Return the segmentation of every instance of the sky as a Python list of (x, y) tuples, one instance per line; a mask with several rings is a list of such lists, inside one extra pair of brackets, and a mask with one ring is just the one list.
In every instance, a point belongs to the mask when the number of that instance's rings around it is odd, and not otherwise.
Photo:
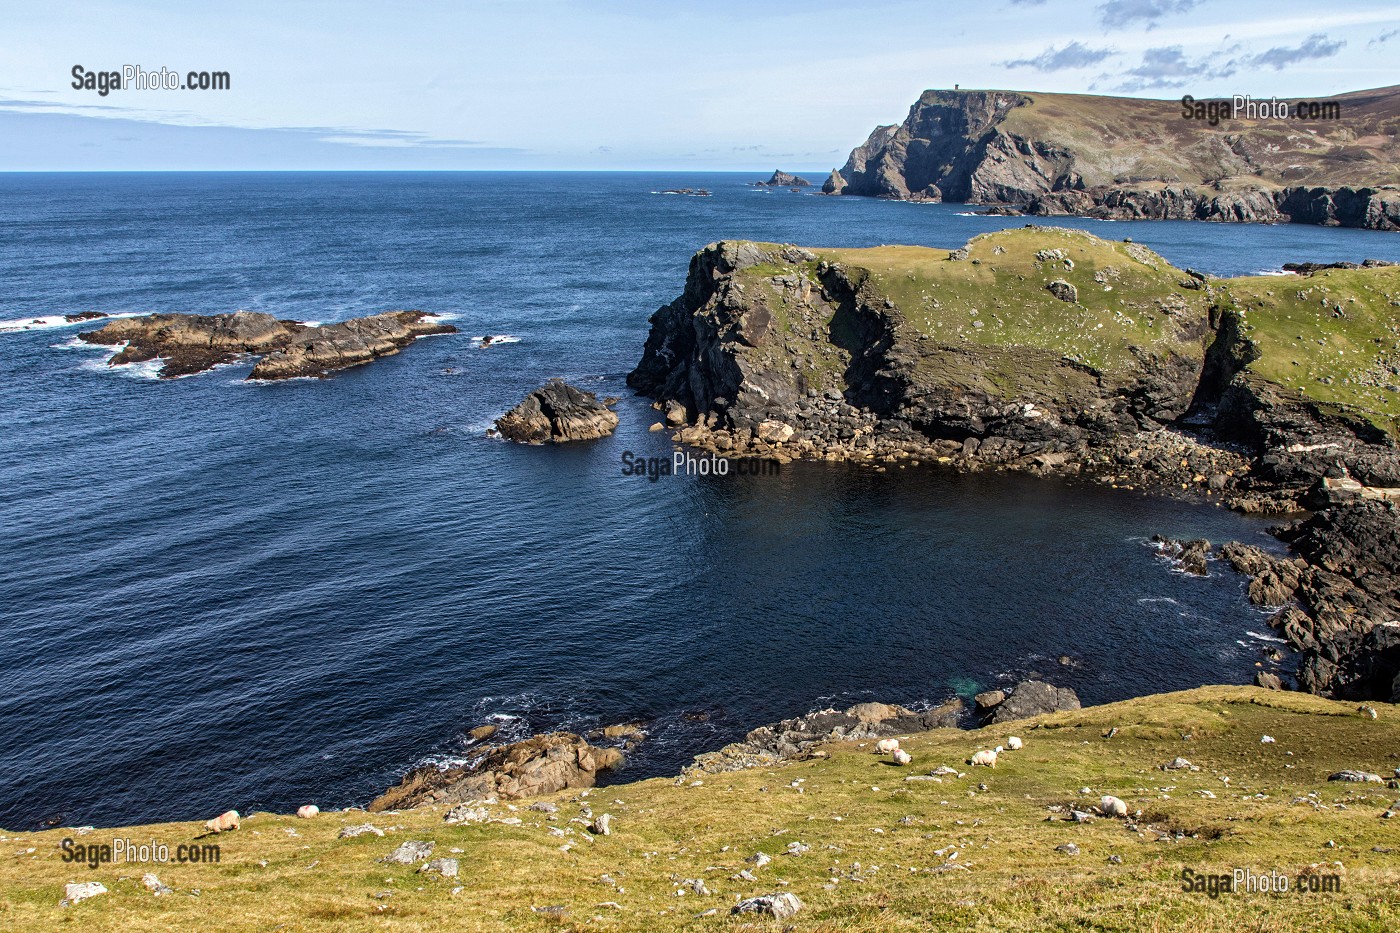
[[(149, 170), (774, 170), (823, 172), (840, 165), (876, 124), (899, 122), (926, 88), (994, 88), (1167, 98), (1250, 95), (1296, 100), (1400, 83), (1400, 5), (1394, 1), (1319, 3), (1315, 0), (986, 0), (977, 4), (880, 0), (767, 4), (726, 0), (483, 0), (380, 2), (82, 2), (0, 0), (4, 55), (0, 57), (0, 171)], [(228, 71), (228, 90), (93, 90), (72, 88), (74, 66), (89, 72), (120, 71), (129, 64), (145, 71)]]

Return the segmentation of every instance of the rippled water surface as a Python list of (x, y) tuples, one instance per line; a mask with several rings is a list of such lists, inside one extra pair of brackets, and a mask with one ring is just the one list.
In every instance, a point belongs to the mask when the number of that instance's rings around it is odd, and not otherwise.
[[(624, 389), (654, 309), (679, 293), (692, 251), (727, 236), (834, 246), (902, 242), (946, 246), (1020, 220), (960, 216), (958, 205), (914, 205), (752, 190), (741, 175), (277, 174), (271, 175), (0, 176), (0, 661), (0, 827), (191, 818), (223, 810), (360, 804), (416, 761), (460, 753), (462, 731), (495, 716), (508, 734), (647, 718), (653, 731), (627, 774), (660, 774), (762, 722), (860, 698), (929, 703), (1038, 670), (1091, 701), (1251, 677), (1268, 631), (1231, 573), (1188, 579), (1155, 558), (1143, 539), (1154, 532), (1267, 542), (1261, 524), (1217, 509), (1026, 477), (958, 476), (927, 468), (878, 474), (836, 465), (794, 464), (777, 477), (623, 477), (619, 455), (668, 456), (667, 436), (646, 431), (655, 413)], [(160, 382), (145, 367), (113, 372), (55, 316), (75, 312), (227, 311), (242, 308), (322, 322), (404, 307), (451, 315), (461, 334), (424, 340), (395, 357), (322, 381), (246, 384), (247, 364)], [(1286, 260), (1400, 259), (1400, 237), (1320, 228), (1065, 221), (1105, 236), (1133, 236), (1179, 264), (1225, 275), (1276, 269)], [(493, 419), (550, 375), (622, 398), (618, 434), (600, 442), (552, 449), (515, 447), (482, 436)], [(652, 194), (679, 185), (713, 189), (710, 199)], [(471, 338), (489, 334), (519, 338), (482, 349)]]

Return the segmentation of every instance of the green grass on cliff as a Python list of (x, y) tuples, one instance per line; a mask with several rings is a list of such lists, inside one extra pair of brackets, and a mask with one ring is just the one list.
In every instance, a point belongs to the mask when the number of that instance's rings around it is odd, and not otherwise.
[(1393, 434), (1400, 419), (1400, 266), (1373, 269), (1327, 270), (1305, 277), (1260, 276), (1228, 280), (1227, 286), (1239, 310), (1244, 313), (1245, 333), (1258, 347), (1262, 357), (1249, 367), (1257, 374), (1322, 403), (1346, 405), (1363, 413)]
[[(1394, 434), (1400, 420), (1400, 267), (1323, 271), (1310, 276), (1255, 276), (1212, 281), (1210, 289), (1187, 287), (1192, 277), (1139, 244), (1104, 240), (1079, 231), (1039, 226), (988, 233), (968, 242), (968, 259), (952, 260), (948, 250), (908, 246), (815, 250), (821, 260), (842, 264), (854, 278), (865, 274), (877, 293), (894, 303), (914, 337), (932, 347), (966, 348), (968, 355), (924, 354), (918, 365), (941, 384), (958, 384), (1011, 397), (1057, 389), (1045, 380), (1081, 379), (1051, 365), (1064, 357), (1111, 376), (1133, 374), (1140, 351), (1200, 358), (1213, 335), (1205, 326), (1211, 304), (1244, 311), (1245, 332), (1261, 352), (1250, 371), (1325, 405), (1343, 405)], [(786, 352), (835, 387), (849, 360), (830, 308), (815, 299), (805, 304), (790, 290), (773, 285), (774, 277), (801, 275), (816, 282), (816, 261), (794, 265), (774, 261), (746, 269), (740, 276), (748, 295), (763, 294), (784, 341), (755, 351), (772, 355)], [(1046, 287), (1057, 278), (1076, 286), (1076, 302), (1059, 300)], [(1056, 249), (1074, 264), (1035, 258)]]
[[(969, 241), (967, 260), (950, 260), (947, 250), (901, 246), (821, 251), (822, 258), (869, 270), (879, 290), (892, 299), (913, 328), (942, 344), (1044, 348), (1105, 372), (1133, 368), (1134, 360), (1128, 347), (1198, 356), (1204, 354), (1207, 299), (1203, 290), (1181, 287), (1189, 277), (1155, 253), (1137, 244), (1107, 241), (1082, 232), (1059, 228), (1033, 227), (989, 233)], [(1059, 279), (1076, 287), (1077, 302), (1058, 299), (1046, 286)], [(1036, 254), (1059, 250), (1073, 266), (1058, 260), (1037, 261)]]
[[(737, 897), (791, 890), (807, 905), (793, 921), (746, 928), (839, 931), (929, 930), (1175, 930), (1210, 932), (1400, 929), (1400, 820), (1380, 817), (1400, 793), (1374, 784), (1328, 783), (1328, 773), (1350, 767), (1386, 774), (1400, 763), (1400, 708), (1380, 704), (1378, 721), (1364, 717), (1350, 704), (1242, 687), (1213, 687), (1060, 714), (974, 732), (940, 730), (907, 738), (915, 765), (898, 769), (854, 742), (829, 746), (830, 758), (690, 780), (657, 779), (592, 790), (585, 802), (615, 818), (614, 834), (590, 838), (578, 822), (579, 794), (560, 794), (554, 823), (538, 812), (493, 805), (492, 816), (520, 818), (521, 824), (444, 825), (441, 810), (326, 813), (311, 821), (260, 813), (222, 837), (218, 865), (154, 867), (174, 892), (157, 898), (141, 887), (142, 866), (82, 867), (61, 862), (58, 844), (71, 830), (0, 834), (0, 928), (19, 930), (209, 929), (262, 931), (595, 930), (642, 931), (740, 929), (728, 912)], [(1295, 883), (1301, 871), (1339, 872), (1341, 892), (1207, 895), (1182, 891), (1182, 868), (1204, 873), (1278, 870)], [(463, 875), (453, 882), (376, 862), (406, 839), (436, 842), (435, 856), (459, 858)], [(1140, 820), (1049, 821), (1051, 807), (1096, 802), (1104, 792), (1123, 798)], [(105, 841), (114, 836), (187, 843), (201, 831), (195, 822), (92, 831), (79, 841)], [(1024, 750), (1003, 755), (996, 770), (965, 767), (963, 758), (1013, 733), (1026, 739)], [(58, 907), (65, 881), (100, 880), (110, 892), (72, 907)], [(339, 828), (368, 820), (387, 834), (338, 840)], [(968, 774), (939, 781), (905, 781), (946, 763)], [(1164, 772), (1158, 766), (1180, 754), (1201, 770)], [(773, 857), (762, 869), (744, 861), (758, 851)], [(783, 854), (791, 842), (809, 847), (799, 856)], [(563, 907), (562, 918), (536, 910)], [(709, 895), (685, 883), (700, 879)], [(1071, 842), (1078, 856), (1056, 850)]]

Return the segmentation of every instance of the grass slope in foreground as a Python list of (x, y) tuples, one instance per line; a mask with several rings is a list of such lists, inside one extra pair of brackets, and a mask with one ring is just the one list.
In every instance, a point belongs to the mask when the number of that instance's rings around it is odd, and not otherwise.
[[(970, 731), (940, 730), (904, 739), (915, 764), (899, 769), (855, 742), (828, 746), (829, 755), (779, 768), (705, 776), (703, 784), (661, 779), (557, 795), (558, 814), (491, 806), (492, 817), (519, 817), (521, 824), (445, 825), (437, 808), (385, 814), (326, 813), (311, 821), (259, 813), (217, 840), (224, 848), (219, 865), (153, 867), (176, 892), (155, 898), (141, 886), (141, 865), (83, 868), (60, 861), (58, 845), (68, 830), (5, 835), (0, 875), (0, 926), (8, 929), (433, 930), (655, 930), (758, 928), (816, 930), (1262, 930), (1393, 930), (1400, 926), (1400, 819), (1381, 818), (1398, 793), (1376, 784), (1328, 783), (1328, 774), (1349, 767), (1388, 775), (1400, 762), (1400, 708), (1380, 704), (1374, 721), (1349, 704), (1246, 687), (1206, 687)], [(1341, 893), (1223, 894), (1217, 899), (1182, 891), (1181, 872), (1280, 871), (1293, 881), (1312, 867), (1341, 875)], [(459, 858), (463, 876), (453, 881), (377, 862), (405, 840), (434, 841), (435, 855)], [(728, 917), (736, 896), (793, 891), (806, 906), (783, 924)], [(1102, 793), (1120, 796), (1141, 819), (1049, 820), (1049, 807), (1096, 802)], [(93, 831), (83, 842), (121, 837), (186, 843), (202, 830), (196, 822)], [(1002, 743), (1012, 733), (1026, 739), (1023, 751), (1003, 754), (995, 770), (962, 764), (976, 748)], [(111, 892), (65, 909), (57, 906), (65, 881), (100, 880)], [(613, 834), (593, 838), (577, 823), (581, 802), (615, 817)], [(340, 828), (371, 820), (387, 834), (338, 840)], [(962, 779), (905, 780), (945, 764), (967, 772)], [(1163, 772), (1159, 765), (1183, 755), (1201, 770)], [(773, 856), (761, 869), (744, 861), (758, 851)], [(552, 905), (567, 908), (563, 919), (535, 912)], [(783, 854), (792, 842), (810, 847), (798, 857)], [(711, 895), (697, 894), (688, 881), (700, 878)], [(1071, 842), (1078, 856), (1056, 850)]]

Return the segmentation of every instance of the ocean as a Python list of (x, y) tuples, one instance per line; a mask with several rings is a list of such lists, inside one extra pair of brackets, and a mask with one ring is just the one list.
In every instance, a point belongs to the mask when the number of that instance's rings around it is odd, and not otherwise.
[[(950, 247), (1024, 219), (967, 216), (966, 208), (815, 196), (747, 187), (761, 174), (624, 173), (0, 174), (0, 401), (0, 827), (13, 828), (205, 818), (221, 811), (361, 805), (415, 764), (460, 758), (466, 729), (494, 721), (504, 737), (646, 719), (651, 733), (620, 778), (663, 774), (765, 722), (867, 699), (926, 705), (1038, 673), (1096, 703), (1157, 691), (1250, 680), (1273, 635), (1237, 577), (1218, 563), (1204, 580), (1180, 575), (1147, 545), (1152, 533), (1273, 544), (1264, 522), (1216, 508), (1058, 480), (799, 462), (775, 476), (623, 476), (621, 456), (670, 456), (668, 434), (646, 430), (657, 414), (625, 388), (654, 310), (680, 293), (691, 253), (713, 240), (741, 237), (830, 247), (906, 243)], [(255, 311), (324, 322), (406, 307), (444, 315), (461, 330), (325, 380), (247, 383), (248, 363), (163, 382), (146, 365), (112, 371), (62, 314)], [(1287, 260), (1400, 259), (1400, 236), (1348, 229), (1056, 220), (1059, 224), (1147, 244), (1177, 264), (1220, 275), (1275, 271)], [(531, 449), (484, 436), (493, 420), (552, 375), (620, 400), (617, 434), (597, 442)], [(710, 188), (707, 198), (655, 193), (673, 187)]]

